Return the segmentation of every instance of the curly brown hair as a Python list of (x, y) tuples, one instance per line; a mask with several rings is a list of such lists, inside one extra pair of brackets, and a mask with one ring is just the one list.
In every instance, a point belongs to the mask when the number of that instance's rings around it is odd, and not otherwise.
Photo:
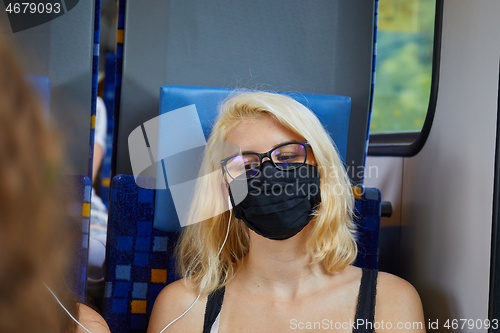
[(15, 52), (6, 37), (0, 35), (0, 332), (71, 332), (75, 330), (75, 326), (50, 295), (44, 284), (51, 287), (73, 314), (77, 312), (77, 305), (65, 282), (75, 239), (75, 225), (65, 217), (65, 203), (61, 186), (62, 153), (54, 130), (50, 129), (45, 118), (42, 107), (36, 95), (25, 79), (25, 74)]

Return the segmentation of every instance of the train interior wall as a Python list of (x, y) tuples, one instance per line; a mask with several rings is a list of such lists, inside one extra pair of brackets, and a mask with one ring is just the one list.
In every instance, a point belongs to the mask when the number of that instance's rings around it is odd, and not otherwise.
[[(444, 320), (451, 318), (486, 319), (488, 312), (492, 208), (500, 46), (500, 0), (444, 0), (444, 9), (439, 94), (435, 118), (427, 143), (419, 154), (411, 158), (393, 157), (368, 157), (365, 185), (381, 188), (384, 200), (391, 201), (394, 207), (393, 216), (382, 221), (380, 265), (406, 278), (415, 285), (421, 296), (427, 318)], [(300, 67), (300, 59), (313, 59), (316, 54), (308, 53), (315, 47), (299, 48), (306, 40), (300, 36), (289, 35), (283, 53), (302, 51), (289, 64), (281, 64), (282, 58), (269, 59), (263, 46), (253, 50), (261, 55), (260, 62), (248, 64), (235, 62), (226, 72), (236, 74), (227, 79), (216, 74), (223, 68), (212, 66), (213, 58), (204, 57), (204, 51), (191, 48), (202, 32), (196, 26), (190, 30), (177, 30), (179, 34), (157, 39), (159, 22), (161, 31), (171, 31), (176, 22), (173, 16), (161, 21), (157, 19), (139, 20), (150, 15), (162, 15), (160, 10), (180, 3), (155, 0), (154, 13), (147, 12), (148, 6), (130, 1), (127, 17), (139, 30), (128, 30), (126, 35), (122, 111), (118, 164), (119, 171), (130, 173), (126, 142), (129, 131), (157, 115), (159, 87), (165, 83), (222, 86), (241, 86), (320, 93), (343, 93), (343, 81), (337, 77), (352, 74), (344, 67), (345, 72), (327, 71), (333, 64), (351, 60), (349, 53), (342, 58), (329, 59), (330, 55), (324, 55), (322, 64), (314, 60), (307, 64), (313, 67)], [(86, 174), (88, 169), (92, 58), (92, 37), (94, 6), (92, 1), (81, 1), (74, 9), (48, 24), (14, 34), (4, 25), (1, 32), (11, 36), (23, 53), (24, 61), (31, 74), (48, 75), (51, 80), (51, 111), (70, 135), (68, 145), (75, 173)], [(366, 54), (365, 50), (359, 50), (352, 39), (338, 39), (332, 48), (346, 47), (354, 54)], [(202, 65), (215, 72), (198, 71), (186, 74), (192, 64)], [(332, 1), (334, 7), (344, 7), (347, 16), (356, 6)], [(193, 56), (192, 62), (184, 62), (184, 67), (174, 67), (184, 54)], [(366, 67), (359, 70), (360, 79), (365, 81), (370, 62), (364, 61)], [(319, 24), (333, 18), (323, 17), (315, 22), (318, 33), (324, 30)], [(174, 44), (167, 45), (167, 37), (178, 42), (182, 49), (171, 50)], [(363, 25), (351, 24), (354, 30), (365, 29), (370, 23)], [(183, 11), (189, 10), (194, 2), (183, 2)], [(286, 76), (275, 74), (278, 64)], [(250, 45), (232, 45), (233, 51)], [(333, 29), (331, 37), (337, 36), (342, 31)], [(205, 13), (199, 9), (193, 14), (203, 17)], [(360, 3), (366, 0), (349, 1), (349, 4)], [(271, 82), (271, 86), (263, 86), (260, 82)], [(370, 17), (370, 7), (363, 16)], [(4, 12), (0, 18), (8, 23)], [(181, 38), (190, 33), (194, 34), (187, 39)], [(195, 50), (202, 56), (195, 59)], [(366, 98), (365, 91), (358, 98)], [(343, 19), (334, 16), (338, 23)], [(291, 68), (298, 72), (286, 72)], [(301, 81), (296, 77), (309, 78)]]
[[(383, 219), (381, 235), (381, 266), (393, 270), (414, 284), (421, 296), (426, 317), (432, 320), (440, 319), (441, 324), (447, 319), (488, 319), (488, 311), (493, 190), (497, 111), (499, 58), (500, 52), (500, 19), (500, 2), (493, 0), (444, 0), (444, 7), (439, 93), (434, 121), (428, 140), (418, 155), (409, 158), (395, 157), (369, 157), (367, 163), (367, 176), (365, 185), (379, 187), (382, 191), (384, 200), (393, 201), (394, 213), (390, 219)], [(464, 328), (463, 332), (478, 332)]]
[(95, 8), (94, 1), (79, 1), (77, 5), (67, 10), (62, 8), (64, 14), (46, 23), (21, 31), (13, 32), (9, 24), (9, 20), (6, 11), (0, 11), (0, 33), (8, 37), (19, 51), (24, 66), (28, 74), (46, 76), (50, 81), (50, 106), (49, 117), (50, 121), (56, 122), (64, 139), (69, 174), (88, 175), (89, 165), (89, 147), (91, 120), (92, 80), (92, 64)]
[(303, 93), (332, 94), (349, 96), (352, 100), (352, 113), (347, 160), (354, 167), (360, 166), (363, 162), (371, 78), (375, 0), (325, 0), (310, 2), (291, 0), (232, 2), (216, 0), (205, 3), (193, 0), (181, 1), (154, 0), (146, 7), (142, 2), (126, 1), (123, 76), (121, 94), (116, 173), (132, 174), (127, 142), (129, 133), (144, 122), (158, 116), (160, 87), (167, 84), (178, 85), (260, 89), (275, 91), (293, 91)]

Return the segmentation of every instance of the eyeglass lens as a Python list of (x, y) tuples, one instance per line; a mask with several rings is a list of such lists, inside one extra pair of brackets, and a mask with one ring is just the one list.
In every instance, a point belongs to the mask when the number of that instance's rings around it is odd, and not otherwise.
[(265, 154), (245, 153), (234, 157), (226, 161), (226, 170), (233, 179), (246, 173), (247, 178), (255, 177), (259, 172), (262, 159), (263, 158), (270, 153), (271, 160), (276, 167), (281, 170), (289, 170), (294, 169), (304, 164), (306, 160), (307, 150), (306, 146), (301, 143), (290, 143), (278, 147)]

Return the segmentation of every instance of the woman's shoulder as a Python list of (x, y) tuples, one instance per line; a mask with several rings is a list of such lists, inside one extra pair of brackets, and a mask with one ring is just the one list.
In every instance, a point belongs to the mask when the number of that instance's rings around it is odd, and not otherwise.
[(418, 293), (412, 284), (401, 278), (392, 274), (379, 271), (377, 281), (377, 301), (382, 306), (392, 307), (402, 305), (404, 304), (408, 309), (416, 310), (421, 309), (421, 301)]
[[(94, 333), (109, 333), (110, 330), (106, 322), (102, 316), (94, 310), (88, 306), (84, 304), (78, 304), (78, 319), (81, 324), (88, 330)], [(76, 333), (83, 333), (85, 332), (79, 325), (77, 328)]]
[[(181, 279), (167, 285), (159, 294), (155, 301), (148, 328), (148, 332), (158, 332), (193, 305), (198, 296), (197, 289), (193, 282), (188, 279)], [(175, 323), (175, 327), (179, 327), (178, 332), (187, 332), (198, 329), (200, 331), (199, 327), (203, 325), (203, 318), (206, 301), (206, 297), (200, 297), (189, 312), (187, 313)], [(172, 329), (172, 333), (177, 330)], [(171, 327), (174, 328), (174, 323)]]
[[(379, 272), (377, 280), (377, 293), (376, 300), (375, 321), (379, 323), (384, 322), (390, 322), (394, 325), (401, 324), (412, 328), (408, 330), (398, 329), (401, 332), (425, 332), (425, 325), (422, 304), (418, 293), (412, 284), (401, 278), (389, 273)], [(377, 332), (383, 332), (383, 330), (377, 330)]]
[[(167, 312), (177, 312), (182, 309), (184, 310), (191, 305), (196, 298), (197, 294), (195, 286), (189, 279), (180, 279), (165, 286), (156, 298), (154, 306), (154, 310), (161, 310), (162, 313)], [(171, 300), (175, 300), (174, 302)]]
[(158, 296), (157, 300), (160, 299), (174, 297), (177, 301), (182, 302), (182, 299), (186, 298), (190, 298), (193, 296), (197, 297), (196, 287), (194, 283), (189, 279), (179, 279), (165, 286), (162, 290)]

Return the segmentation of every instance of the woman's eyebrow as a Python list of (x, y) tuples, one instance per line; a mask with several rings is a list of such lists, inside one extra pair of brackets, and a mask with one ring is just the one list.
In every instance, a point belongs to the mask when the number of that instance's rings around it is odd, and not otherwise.
[(244, 150), (240, 153), (243, 154), (251, 153), (258, 154), (257, 152), (250, 150)]
[[(292, 139), (285, 139), (283, 140), (282, 140), (271, 148), (270, 150), (271, 150), (277, 147), (286, 143), (297, 142), (305, 141), (306, 140)], [(259, 154), (258, 152), (250, 150), (242, 150), (241, 153), (242, 154), (250, 153)]]

